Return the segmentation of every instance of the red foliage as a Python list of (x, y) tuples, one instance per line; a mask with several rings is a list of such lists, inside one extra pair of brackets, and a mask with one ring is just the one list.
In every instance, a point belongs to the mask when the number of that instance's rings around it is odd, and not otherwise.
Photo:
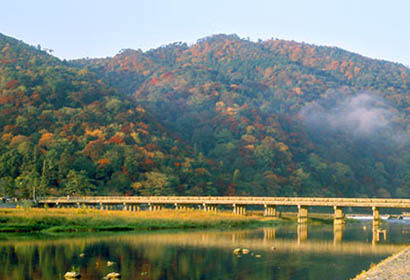
[(31, 94), (31, 99), (36, 102), (40, 101), (41, 99), (41, 97), (39, 93), (37, 92), (39, 91), (34, 91), (32, 95)]
[(163, 79), (167, 80), (167, 82), (169, 82), (173, 79), (174, 75), (173, 73), (169, 71), (170, 72), (167, 72), (161, 75), (160, 78)]
[(145, 145), (145, 149), (148, 151), (153, 151), (158, 149), (158, 146), (156, 144), (150, 143)]
[(159, 79), (156, 77), (155, 77), (150, 81), (150, 85), (155, 85), (159, 83)]
[(228, 187), (225, 193), (225, 196), (235, 196), (235, 184), (231, 183), (230, 184), (229, 182)]
[(104, 144), (101, 140), (97, 139), (99, 140), (91, 141), (85, 146), (83, 152), (85, 156), (91, 158), (89, 159), (95, 160), (103, 153), (104, 149)]
[(123, 144), (124, 142), (124, 138), (118, 135), (114, 135), (111, 139), (108, 140), (108, 143), (113, 144)]
[(5, 87), (9, 89), (13, 89), (17, 88), (20, 84), (18, 81), (14, 80), (10, 80), (10, 81), (6, 83)]
[(152, 160), (148, 158), (146, 158), (144, 162), (146, 165), (150, 165), (154, 164), (153, 160)]

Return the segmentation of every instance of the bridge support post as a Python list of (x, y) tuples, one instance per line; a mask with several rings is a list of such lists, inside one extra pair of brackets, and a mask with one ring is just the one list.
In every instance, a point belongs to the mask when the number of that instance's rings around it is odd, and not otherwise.
[(207, 212), (208, 210), (207, 204), (205, 203), (203, 203), (203, 211)]
[(235, 204), (232, 205), (233, 209), (232, 212), (233, 214), (237, 214), (237, 208)]
[(334, 223), (335, 225), (344, 224), (344, 217), (342, 208), (339, 206), (334, 206)]
[(272, 205), (264, 205), (265, 209), (264, 212), (264, 216), (271, 216), (276, 217), (276, 206)]
[(376, 221), (377, 219), (377, 222), (380, 218), (379, 211), (379, 207), (372, 207), (373, 213), (373, 220)]
[(298, 223), (306, 223), (308, 218), (308, 211), (307, 206), (298, 205)]
[(122, 209), (123, 211), (127, 211), (129, 207), (129, 205), (128, 204), (124, 202), (123, 205)]
[(152, 204), (150, 203), (148, 203), (148, 210), (151, 211), (153, 210)]

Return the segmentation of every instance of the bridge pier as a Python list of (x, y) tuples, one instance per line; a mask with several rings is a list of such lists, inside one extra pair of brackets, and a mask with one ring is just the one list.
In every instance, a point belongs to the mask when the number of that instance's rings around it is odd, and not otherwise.
[(264, 216), (269, 216), (276, 217), (276, 206), (274, 205), (264, 205)]
[(342, 208), (338, 206), (334, 206), (334, 224), (336, 225), (340, 224), (344, 224), (345, 220), (344, 222), (344, 216)]
[(233, 214), (244, 215), (246, 215), (246, 210), (245, 206), (241, 205), (239, 205), (233, 204)]
[(373, 215), (373, 220), (378, 220), (380, 219), (379, 208), (380, 207), (372, 207)]
[(307, 206), (298, 205), (298, 214), (297, 219), (298, 217), (298, 223), (306, 223), (308, 219), (308, 210)]

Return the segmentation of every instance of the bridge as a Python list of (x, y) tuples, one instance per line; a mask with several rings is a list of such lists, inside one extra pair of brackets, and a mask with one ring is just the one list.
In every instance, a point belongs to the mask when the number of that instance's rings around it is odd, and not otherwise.
[(379, 212), (380, 208), (389, 208), (410, 209), (410, 199), (358, 198), (303, 197), (246, 197), (224, 196), (67, 196), (65, 197), (46, 197), (42, 198), (37, 202), (41, 205), (47, 205), (53, 207), (79, 207), (94, 208), (104, 210), (140, 211), (144, 207), (151, 211), (159, 210), (163, 207), (173, 206), (177, 210), (184, 210), (195, 206), (204, 211), (217, 211), (217, 206), (225, 206), (232, 207), (233, 213), (242, 215), (246, 214), (246, 206), (264, 206), (264, 216), (277, 216), (276, 206), (296, 206), (298, 210), (298, 223), (304, 223), (308, 220), (308, 207), (333, 207), (334, 211), (334, 223), (343, 223), (343, 207), (350, 207), (371, 208), (373, 212), (373, 220), (380, 220)]

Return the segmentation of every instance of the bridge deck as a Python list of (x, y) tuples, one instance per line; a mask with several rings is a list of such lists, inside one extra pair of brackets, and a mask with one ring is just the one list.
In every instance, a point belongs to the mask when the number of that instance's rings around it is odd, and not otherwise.
[(341, 207), (369, 207), (392, 208), (410, 208), (410, 199), (391, 199), (369, 198), (325, 198), (303, 197), (226, 197), (216, 196), (212, 197), (208, 196), (83, 196), (79, 197), (75, 196), (72, 197), (68, 196), (66, 197), (46, 197), (39, 200), (40, 204), (119, 204), (183, 204), (231, 205), (272, 205), (295, 206), (315, 206), (332, 207), (336, 206)]

